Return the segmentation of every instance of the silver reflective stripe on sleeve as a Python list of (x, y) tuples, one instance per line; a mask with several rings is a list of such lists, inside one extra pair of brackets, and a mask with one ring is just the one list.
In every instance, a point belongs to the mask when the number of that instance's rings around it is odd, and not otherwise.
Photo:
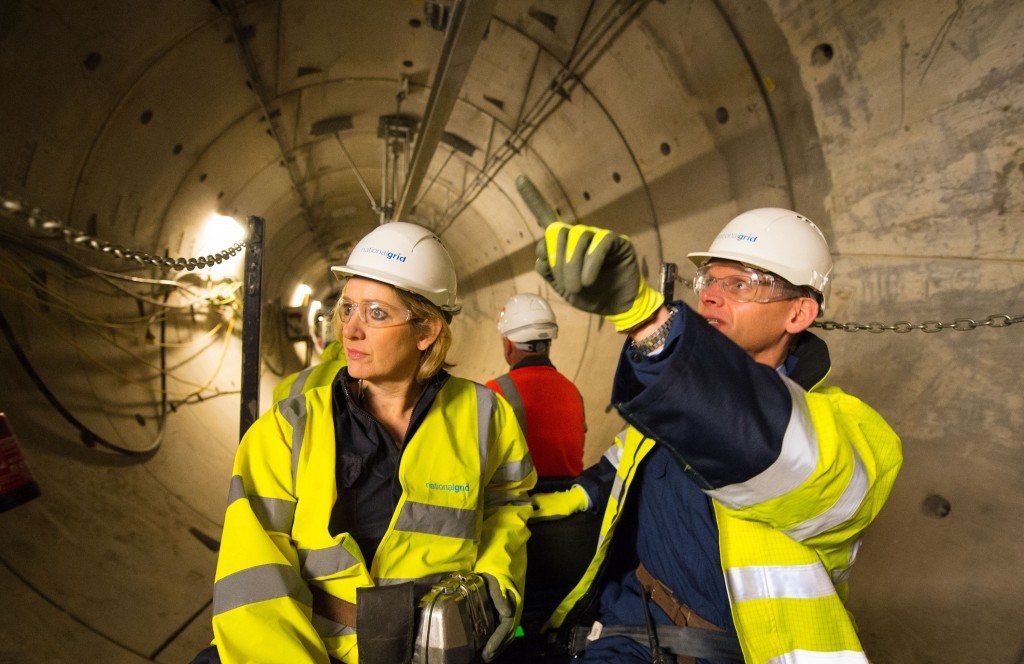
[(307, 585), (294, 569), (288, 565), (266, 564), (240, 571), (225, 577), (215, 583), (213, 594), (213, 616), (239, 607), (263, 601), (288, 597), (307, 606), (312, 606), (312, 595)]
[(616, 472), (613, 482), (610, 495), (618, 501), (621, 501), (622, 494), (625, 483), (624, 479)]
[[(617, 445), (612, 445), (609, 452), (613, 449), (619, 450), (615, 463), (616, 471), (610, 491), (609, 498), (609, 502), (612, 500), (616, 501), (617, 506), (617, 510), (621, 510), (623, 506), (622, 503), (626, 486), (626, 482), (618, 471), (618, 462), (621, 461), (621, 448)], [(605, 540), (606, 535), (603, 531), (599, 534), (598, 543), (598, 549)], [(592, 502), (588, 494), (588, 505)], [(625, 432), (621, 436), (624, 441)], [(608, 451), (604, 455), (608, 457)]]
[(474, 384), (476, 395), (478, 424), (477, 439), (480, 464), (480, 477), (482, 478), (487, 470), (491, 420), (491, 416), (495, 409), (497, 402), (495, 393), (484, 385)]
[(797, 541), (803, 541), (822, 533), (846, 522), (856, 514), (867, 494), (869, 482), (866, 470), (860, 457), (854, 448), (852, 452), (854, 460), (854, 465), (848, 485), (837, 501), (827, 510), (821, 514), (785, 531), (788, 536)]
[[(492, 416), (497, 406), (495, 392), (479, 384), (474, 384), (477, 394), (478, 414), (478, 441), (480, 449), (481, 475), (486, 471), (488, 459), (487, 454)], [(495, 483), (520, 482), (527, 478), (534, 469), (531, 457), (528, 455), (521, 460), (504, 463), (497, 468), (490, 482)], [(490, 501), (489, 496), (486, 501)]]
[(729, 593), (734, 603), (750, 600), (767, 599), (807, 599), (823, 597), (835, 594), (835, 589), (825, 568), (820, 562), (811, 564), (794, 566), (754, 566), (731, 568), (727, 570), (726, 576)]
[(862, 539), (859, 537), (850, 545), (847, 566), (844, 568), (831, 570), (831, 577), (834, 584), (839, 585), (844, 583), (848, 583), (850, 574), (862, 544)]
[(423, 534), (470, 539), (474, 536), (476, 521), (476, 510), (447, 507), (409, 501), (403, 504), (395, 526), (396, 530), (414, 532)]
[(299, 549), (298, 551), (301, 567), (306, 578), (317, 578), (326, 577), (354, 567), (360, 562), (340, 544), (332, 547), (320, 549)]
[(236, 475), (231, 478), (228, 504), (230, 505), (237, 500), (244, 499), (248, 501), (251, 509), (264, 530), (273, 532), (290, 533), (296, 506), (294, 501), (246, 495), (243, 482), (240, 476)]
[(844, 583), (848, 583), (851, 571), (851, 568), (847, 567), (848, 568), (834, 570), (831, 572), (830, 577), (835, 585), (839, 585)]
[[(499, 507), (509, 505), (527, 505), (531, 503), (528, 497), (509, 493), (492, 488), (494, 484), (521, 482), (533, 471), (532, 457), (527, 456), (522, 461), (505, 463), (499, 466), (484, 489), (483, 502), (486, 507)], [(478, 408), (478, 430), (481, 464), (481, 475), (485, 474), (487, 467), (487, 454), (492, 416), (497, 406), (496, 394), (485, 386), (476, 385)], [(525, 432), (525, 423), (520, 418), (520, 429)], [(510, 389), (515, 390), (514, 384)], [(518, 391), (515, 396), (518, 400)], [(513, 409), (516, 403), (512, 403)]]
[(230, 479), (227, 505), (229, 506), (237, 500), (246, 498), (243, 480), (240, 475), (233, 475)]
[(292, 495), (297, 494), (297, 471), (304, 437), (307, 414), (306, 398), (301, 395), (281, 402), (280, 410), (284, 418), (292, 427), (291, 450)]
[(509, 374), (505, 374), (495, 379), (501, 389), (502, 395), (511, 405), (521, 429), (525, 436), (526, 428), (526, 423), (525, 408), (520, 394), (514, 382), (511, 378)]
[(607, 448), (603, 455), (603, 457), (611, 463), (614, 468), (618, 469), (621, 462), (628, 429), (626, 429), (619, 433), (616, 438), (620, 443), (613, 444)]
[(863, 652), (850, 651), (823, 652), (800, 650), (795, 650), (767, 661), (765, 664), (867, 664), (868, 660)]
[(733, 509), (740, 509), (781, 496), (803, 484), (815, 470), (819, 453), (818, 441), (806, 401), (806, 392), (791, 380), (783, 376), (782, 380), (791, 393), (792, 408), (789, 421), (778, 457), (773, 464), (756, 476), (744, 482), (706, 492), (724, 505)]
[(302, 393), (304, 385), (315, 368), (316, 364), (303, 370), (298, 373), (295, 379), (290, 387), (288, 397), (294, 397)]
[(491, 482), (520, 482), (526, 479), (534, 469), (531, 457), (528, 456), (518, 461), (512, 461), (502, 464), (497, 468)]

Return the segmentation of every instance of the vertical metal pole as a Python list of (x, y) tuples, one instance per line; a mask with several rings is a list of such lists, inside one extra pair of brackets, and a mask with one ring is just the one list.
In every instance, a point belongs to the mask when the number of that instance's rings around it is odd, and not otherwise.
[(674, 290), (677, 272), (677, 265), (674, 263), (663, 263), (661, 267), (660, 277), (662, 294), (663, 294), (667, 303), (674, 299)]
[(251, 215), (248, 219), (248, 233), (245, 254), (244, 289), (242, 308), (242, 361), (240, 439), (256, 419), (259, 406), (261, 299), (262, 252), (264, 226), (264, 219)]

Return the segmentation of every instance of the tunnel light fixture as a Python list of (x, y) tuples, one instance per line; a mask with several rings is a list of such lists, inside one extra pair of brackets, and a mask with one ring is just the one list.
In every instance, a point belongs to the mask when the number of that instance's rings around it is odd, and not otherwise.
[(291, 297), (289, 306), (294, 307), (298, 307), (305, 306), (309, 296), (313, 292), (309, 284), (301, 283), (296, 288)]
[[(246, 231), (238, 221), (232, 217), (213, 212), (206, 219), (198, 244), (198, 255), (206, 256), (215, 254), (229, 247), (245, 238)], [(229, 259), (204, 269), (212, 280), (223, 280), (233, 278), (240, 278), (243, 262), (241, 252)]]
[(318, 328), (317, 326), (322, 315), (322, 302), (319, 300), (312, 300), (309, 304), (307, 312), (307, 325), (314, 333), (314, 340), (317, 341), (317, 348), (321, 350), (323, 346), (319, 339)]

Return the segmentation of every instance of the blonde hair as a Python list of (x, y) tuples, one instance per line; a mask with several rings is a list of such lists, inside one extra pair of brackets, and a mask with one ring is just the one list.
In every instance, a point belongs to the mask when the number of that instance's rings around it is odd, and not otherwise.
[[(448, 318), (438, 307), (410, 292), (391, 286), (401, 301), (412, 313), (413, 319), (410, 324), (417, 326), (422, 331), (429, 331), (428, 321), (436, 318), (441, 324), (437, 338), (421, 355), (415, 379), (421, 385), (443, 368), (448, 369), (455, 365), (447, 361), (447, 354), (451, 347), (453, 338)], [(343, 299), (339, 296), (332, 314), (332, 322), (336, 338), (342, 341), (343, 337), (342, 331), (341, 310)]]

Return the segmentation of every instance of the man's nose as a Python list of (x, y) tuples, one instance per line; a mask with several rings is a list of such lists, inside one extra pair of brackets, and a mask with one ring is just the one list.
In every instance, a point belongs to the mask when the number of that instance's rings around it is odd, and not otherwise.
[(721, 302), (724, 297), (724, 293), (718, 280), (714, 279), (698, 294), (698, 299), (703, 302)]

